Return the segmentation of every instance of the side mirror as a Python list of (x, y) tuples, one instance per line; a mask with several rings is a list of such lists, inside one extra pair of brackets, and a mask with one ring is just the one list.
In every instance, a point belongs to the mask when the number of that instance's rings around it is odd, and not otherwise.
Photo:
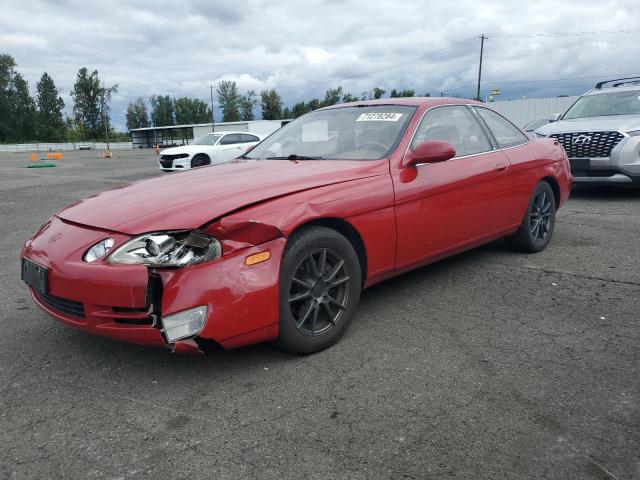
[(549, 118), (551, 122), (555, 122), (559, 120), (562, 116), (562, 113), (555, 113)]
[(419, 164), (443, 162), (455, 157), (456, 153), (455, 148), (448, 142), (437, 140), (431, 140), (419, 144), (414, 150), (409, 152), (408, 157), (405, 163), (408, 166), (414, 166)]

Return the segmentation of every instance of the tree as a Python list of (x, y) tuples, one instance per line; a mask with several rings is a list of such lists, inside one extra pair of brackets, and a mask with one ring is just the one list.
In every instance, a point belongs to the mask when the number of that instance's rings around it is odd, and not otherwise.
[(151, 105), (151, 123), (155, 126), (168, 126), (175, 125), (174, 101), (169, 95), (159, 96), (153, 95), (148, 98)]
[(292, 111), (288, 108), (290, 107), (285, 107), (283, 111), (282, 118), (283, 119), (288, 119), (292, 118)]
[(324, 106), (320, 100), (315, 98), (313, 99), (307, 103), (306, 107), (308, 112), (318, 109)]
[(109, 103), (113, 94), (117, 92), (118, 88), (117, 84), (107, 88), (101, 85), (97, 69), (89, 74), (87, 68), (83, 67), (78, 71), (77, 78), (71, 93), (74, 102), (73, 111), (77, 131), (81, 139), (101, 139), (105, 132), (105, 123), (109, 118)]
[(240, 120), (239, 104), (240, 96), (238, 92), (237, 86), (235, 81), (223, 81), (225, 80), (219, 82), (216, 90), (218, 97), (218, 102), (223, 111), (223, 122), (234, 122)]
[(275, 89), (270, 89), (261, 91), (261, 96), (262, 118), (266, 120), (275, 120), (282, 119), (282, 101), (280, 96)]
[(240, 114), (241, 120), (245, 121), (249, 121), (254, 120), (253, 108), (259, 103), (256, 97), (256, 93), (254, 90), (250, 90), (243, 96), (239, 96), (239, 104)]
[(143, 97), (139, 97), (133, 102), (129, 103), (126, 112), (126, 126), (128, 130), (136, 128), (143, 128), (149, 126), (149, 118), (146, 103)]
[(36, 86), (37, 90), (37, 135), (39, 139), (47, 141), (62, 141), (65, 137), (65, 131), (66, 127), (62, 111), (65, 105), (63, 99), (58, 95), (58, 91), (52, 78), (51, 78), (45, 71)]
[(373, 98), (376, 99), (380, 99), (386, 92), (387, 91), (383, 89), (378, 87), (375, 87), (373, 90)]
[(0, 54), (0, 142), (4, 141), (8, 141), (11, 134), (9, 130), (11, 125), (11, 110), (9, 88), (12, 83), (15, 72), (16, 64), (14, 58), (7, 54)]
[(15, 73), (9, 88), (9, 99), (11, 120), (10, 137), (15, 141), (33, 140), (35, 137), (36, 115), (36, 110), (35, 103), (29, 92), (28, 84), (19, 73)]
[(394, 88), (391, 92), (390, 96), (391, 98), (404, 97), (411, 97), (415, 96), (415, 90), (413, 89), (407, 89), (399, 91), (398, 91)]
[(349, 93), (345, 93), (342, 98), (342, 102), (345, 103), (353, 102), (358, 101), (358, 98), (355, 96)]
[(291, 114), (293, 118), (296, 118), (307, 113), (309, 109), (308, 105), (303, 102), (298, 102), (293, 106)]
[(325, 94), (325, 98), (323, 102), (322, 101), (322, 106), (328, 106), (333, 105), (339, 103), (343, 95), (343, 90), (340, 86), (335, 89), (328, 89)]
[(192, 99), (184, 97), (173, 100), (174, 101), (175, 123), (179, 125), (198, 123), (207, 123), (211, 121), (211, 109), (205, 102), (199, 99)]

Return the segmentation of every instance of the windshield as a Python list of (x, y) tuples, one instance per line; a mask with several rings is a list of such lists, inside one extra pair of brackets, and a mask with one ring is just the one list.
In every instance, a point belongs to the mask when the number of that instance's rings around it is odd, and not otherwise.
[(206, 135), (201, 137), (194, 140), (192, 144), (195, 145), (214, 145), (217, 141), (223, 135), (215, 134), (208, 134)]
[(415, 112), (416, 107), (396, 105), (377, 105), (358, 107), (345, 107), (315, 111), (302, 116), (281, 128), (246, 154), (244, 158), (257, 159), (319, 159), (374, 160), (386, 157), (395, 149), (409, 121)]
[(633, 91), (627, 91), (583, 96), (576, 101), (563, 116), (563, 119), (572, 119), (601, 116), (640, 114), (640, 91), (637, 90)]

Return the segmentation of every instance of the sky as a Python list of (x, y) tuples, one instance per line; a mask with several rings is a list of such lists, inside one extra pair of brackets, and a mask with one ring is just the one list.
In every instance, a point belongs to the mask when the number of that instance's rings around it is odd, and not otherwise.
[[(10, 53), (35, 94), (35, 84), (45, 70), (53, 77), (70, 114), (72, 101), (69, 95), (79, 68), (97, 69), (107, 86), (118, 84), (118, 93), (112, 99), (112, 123), (118, 130), (125, 130), (125, 111), (129, 101), (154, 94), (199, 98), (209, 102), (210, 88), (221, 80), (236, 80), (240, 91), (276, 88), (287, 106), (316, 97), (323, 98), (325, 90), (339, 86), (357, 96), (378, 86), (386, 90), (411, 88), (418, 94), (473, 97), (476, 90), (481, 34), (487, 35), (484, 48), (482, 98), (494, 88), (500, 88), (498, 100), (580, 94), (599, 80), (640, 73), (640, 29), (637, 24), (639, 0), (540, 0), (521, 2), (502, 0), (410, 1), (356, 0), (238, 0), (122, 1), (99, 2), (66, 0), (53, 2), (0, 0), (0, 53)], [(213, 91), (216, 120), (222, 119)]]

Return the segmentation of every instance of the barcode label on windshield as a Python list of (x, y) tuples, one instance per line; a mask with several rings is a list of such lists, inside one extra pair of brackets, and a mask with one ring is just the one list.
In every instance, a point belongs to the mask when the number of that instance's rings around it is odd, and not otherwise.
[(402, 113), (377, 112), (376, 112), (369, 113), (364, 113), (359, 116), (355, 121), (389, 121), (394, 122), (398, 121), (401, 117)]

